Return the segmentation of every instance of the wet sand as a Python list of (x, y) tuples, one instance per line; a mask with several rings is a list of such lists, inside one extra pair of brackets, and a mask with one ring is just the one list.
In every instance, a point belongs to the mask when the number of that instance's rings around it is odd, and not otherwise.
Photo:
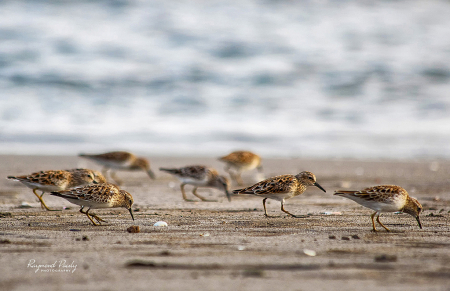
[[(133, 195), (136, 221), (132, 221), (126, 209), (93, 210), (109, 224), (96, 227), (83, 215), (78, 212), (79, 207), (59, 198), (45, 194), (44, 198), (50, 208), (61, 210), (52, 212), (42, 210), (31, 190), (18, 182), (0, 179), (0, 290), (7, 290), (179, 290), (381, 290), (450, 290), (450, 161), (372, 161), (289, 159), (264, 159), (266, 177), (282, 174), (295, 174), (304, 170), (312, 171), (327, 193), (313, 187), (300, 196), (287, 200), (285, 208), (294, 214), (309, 214), (309, 218), (291, 218), (280, 211), (280, 203), (274, 200), (268, 203), (269, 214), (280, 216), (275, 218), (264, 218), (262, 199), (252, 196), (234, 196), (231, 204), (219, 190), (199, 189), (199, 193), (218, 202), (184, 202), (180, 193), (179, 182), (169, 175), (158, 171), (161, 166), (183, 166), (189, 164), (206, 164), (214, 167), (223, 173), (223, 164), (213, 158), (161, 157), (149, 158), (158, 178), (152, 182), (144, 172), (119, 172), (118, 176), (124, 180), (122, 187)], [(404, 214), (382, 214), (381, 221), (393, 231), (371, 232), (370, 211), (350, 200), (332, 195), (336, 189), (358, 189), (379, 184), (396, 184), (402, 186), (425, 206), (421, 218), (424, 228), (420, 230), (414, 217)], [(25, 174), (40, 170), (85, 167), (100, 170), (98, 165), (76, 157), (22, 156), (0, 156), (0, 177)], [(258, 180), (253, 173), (242, 175), (247, 186)], [(133, 225), (140, 226), (140, 233), (128, 233), (127, 228)], [(169, 227), (153, 227), (156, 221), (166, 221)], [(37, 270), (36, 265), (54, 265)]]

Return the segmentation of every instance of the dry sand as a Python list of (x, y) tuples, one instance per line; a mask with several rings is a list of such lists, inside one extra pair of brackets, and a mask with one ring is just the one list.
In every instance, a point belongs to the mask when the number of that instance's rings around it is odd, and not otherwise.
[[(125, 209), (98, 210), (94, 211), (109, 223), (95, 228), (86, 217), (78, 212), (78, 207), (60, 198), (44, 195), (48, 206), (55, 209), (70, 208), (62, 211), (48, 212), (41, 209), (30, 189), (18, 182), (0, 179), (0, 290), (273, 290), (450, 290), (450, 242), (449, 238), (450, 184), (450, 161), (364, 161), (344, 160), (264, 159), (266, 177), (281, 174), (295, 174), (303, 170), (312, 171), (327, 193), (313, 187), (300, 196), (287, 200), (286, 209), (294, 214), (310, 214), (309, 218), (291, 218), (281, 212), (279, 202), (272, 200), (268, 206), (269, 213), (280, 217), (267, 219), (263, 215), (262, 199), (250, 196), (233, 197), (231, 204), (220, 191), (205, 189), (198, 192), (219, 202), (183, 202), (179, 188), (179, 182), (167, 174), (157, 171), (160, 166), (183, 166), (189, 164), (204, 164), (212, 166), (222, 172), (223, 164), (212, 158), (151, 158), (152, 166), (158, 176), (153, 182), (143, 173), (123, 172), (117, 173), (125, 181), (122, 187), (134, 196), (135, 222)], [(371, 232), (370, 210), (344, 198), (333, 196), (334, 189), (345, 188), (357, 189), (378, 184), (396, 184), (404, 187), (424, 205), (422, 220), (424, 228), (420, 231), (414, 218), (405, 214), (384, 214), (381, 219), (393, 232)], [(27, 174), (37, 170), (64, 169), (79, 167), (101, 169), (96, 164), (74, 157), (24, 156), (0, 156), (0, 176)], [(250, 184), (257, 180), (251, 173), (243, 175), (245, 183)], [(140, 233), (128, 233), (127, 228), (133, 225), (140, 226)], [(56, 263), (55, 267), (37, 269), (30, 266)], [(169, 227), (153, 227), (156, 221), (166, 221)], [(32, 208), (20, 208), (21, 202), (27, 202)], [(325, 212), (341, 212), (342, 215), (326, 215)], [(311, 250), (317, 252), (315, 256), (305, 255)]]

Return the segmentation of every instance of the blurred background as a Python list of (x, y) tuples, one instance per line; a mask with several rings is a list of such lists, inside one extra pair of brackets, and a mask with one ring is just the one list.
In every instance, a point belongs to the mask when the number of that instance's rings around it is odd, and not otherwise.
[(126, 1), (23, 1), (0, 1), (0, 154), (76, 154), (80, 152), (94, 153), (111, 150), (126, 150), (147, 155), (196, 156), (223, 155), (235, 149), (251, 150), (268, 157), (374, 158), (450, 158), (450, 1), (360, 1), (356, 0), (304, 1)]

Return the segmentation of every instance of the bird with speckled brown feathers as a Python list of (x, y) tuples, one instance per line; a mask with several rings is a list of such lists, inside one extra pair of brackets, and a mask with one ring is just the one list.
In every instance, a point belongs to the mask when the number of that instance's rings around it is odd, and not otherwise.
[(264, 171), (261, 164), (261, 160), (260, 156), (248, 151), (236, 151), (231, 153), (226, 156), (219, 158), (219, 161), (226, 163), (225, 171), (229, 173), (230, 177), (236, 181), (239, 186), (243, 186), (243, 181), (241, 176), (242, 172), (246, 171), (250, 171), (256, 168), (260, 174)]
[[(60, 191), (79, 186), (88, 185), (94, 183), (103, 183), (107, 181), (99, 172), (88, 169), (72, 169), (68, 170), (53, 170), (36, 172), (28, 175), (18, 176), (8, 176), (8, 179), (19, 181), (33, 190), (33, 192), (39, 200), (41, 204), (41, 206), (47, 210), (51, 211), (45, 203), (42, 197), (45, 192)], [(42, 191), (41, 195), (37, 194), (36, 190)]]
[[(130, 193), (124, 190), (120, 190), (117, 185), (106, 183), (102, 184), (98, 184), (75, 188), (65, 191), (51, 192), (51, 195), (63, 198), (74, 204), (81, 206), (80, 212), (86, 215), (95, 226), (98, 224), (94, 222), (93, 218), (100, 224), (105, 221), (95, 214), (89, 213), (90, 209), (107, 208), (124, 207), (129, 211), (133, 221), (134, 219), (131, 207), (133, 203), (133, 198)], [(85, 212), (83, 211), (84, 207), (89, 207)]]
[(145, 171), (151, 179), (155, 179), (155, 173), (151, 170), (149, 161), (146, 158), (138, 157), (131, 153), (123, 151), (117, 151), (115, 152), (111, 152), (100, 154), (88, 155), (90, 154), (81, 154), (78, 156), (86, 158), (98, 163), (104, 167), (102, 171), (103, 174), (106, 178), (107, 171), (111, 169), (110, 174), (111, 178), (120, 186), (123, 182), (117, 177), (115, 172), (113, 169), (117, 170), (136, 171)]
[(184, 186), (188, 184), (194, 186), (192, 193), (203, 201), (209, 201), (213, 202), (216, 200), (209, 200), (205, 198), (197, 193), (197, 187), (207, 187), (216, 188), (220, 190), (224, 191), (229, 201), (231, 201), (231, 196), (229, 190), (229, 182), (227, 178), (218, 174), (216, 170), (212, 168), (200, 165), (193, 165), (180, 168), (161, 168), (158, 170), (166, 172), (171, 174), (177, 178), (182, 182), (180, 187), (181, 187), (182, 196), (185, 201), (193, 202), (193, 200), (187, 199), (184, 189)]
[(235, 194), (252, 194), (260, 197), (264, 197), (263, 201), (264, 213), (265, 217), (270, 217), (267, 212), (265, 203), (267, 199), (273, 199), (281, 202), (281, 210), (293, 217), (301, 218), (307, 216), (300, 216), (292, 214), (284, 209), (284, 204), (285, 200), (299, 195), (305, 192), (308, 186), (315, 186), (325, 192), (327, 191), (316, 182), (316, 177), (312, 172), (304, 171), (296, 175), (283, 175), (270, 178), (262, 181), (252, 186), (246, 188), (232, 191)]
[(395, 212), (400, 211), (408, 214), (414, 217), (417, 221), (421, 230), (422, 227), (419, 216), (423, 208), (421, 204), (414, 198), (410, 197), (405, 189), (399, 186), (391, 185), (379, 185), (381, 186), (376, 186), (357, 191), (338, 190), (333, 194), (353, 200), (359, 204), (375, 211), (371, 216), (373, 228), (373, 231), (377, 231), (375, 225), (374, 219), (376, 215), (376, 220), (386, 231), (390, 231), (387, 227), (380, 222), (379, 217), (382, 212)]

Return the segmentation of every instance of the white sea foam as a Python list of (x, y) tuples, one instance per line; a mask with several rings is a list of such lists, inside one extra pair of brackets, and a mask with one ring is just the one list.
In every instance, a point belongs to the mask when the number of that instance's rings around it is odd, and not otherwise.
[(222, 1), (209, 2), (123, 1), (58, 2), (14, 1), (0, 3), (0, 149), (0, 153), (61, 154), (114, 149), (129, 149), (151, 154), (219, 155), (234, 149), (251, 149), (272, 156), (359, 157), (376, 158), (450, 157), (450, 100), (447, 95), (450, 90), (450, 37), (450, 3), (446, 1), (400, 1), (390, 2), (344, 1), (302, 1), (298, 2)]

